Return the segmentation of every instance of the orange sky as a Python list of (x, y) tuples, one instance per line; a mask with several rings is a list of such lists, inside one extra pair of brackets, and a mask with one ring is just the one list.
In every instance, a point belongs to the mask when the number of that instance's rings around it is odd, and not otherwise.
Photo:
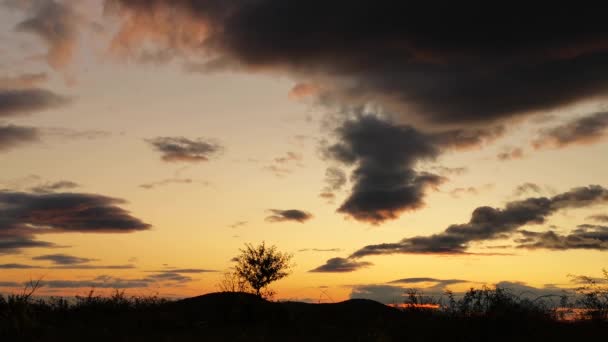
[[(356, 182), (353, 173), (361, 161), (346, 166), (324, 154), (324, 148), (336, 141), (334, 127), (353, 114), (314, 100), (323, 88), (301, 80), (301, 74), (267, 66), (236, 67), (214, 72), (193, 72), (193, 41), (206, 39), (207, 23), (190, 17), (179, 26), (183, 34), (175, 40), (172, 18), (133, 17), (102, 15), (101, 1), (72, 2), (40, 1), (71, 9), (59, 19), (72, 34), (56, 38), (14, 28), (43, 12), (25, 0), (20, 6), (0, 6), (0, 91), (12, 94), (17, 90), (45, 89), (63, 97), (65, 103), (0, 113), (0, 189), (4, 194), (25, 193), (28, 199), (71, 193), (122, 199), (111, 206), (149, 226), (140, 229), (90, 230), (50, 227), (0, 217), (0, 292), (18, 291), (24, 281), (41, 278), (48, 283), (40, 294), (67, 295), (84, 294), (92, 287), (125, 287), (130, 294), (156, 294), (181, 297), (216, 291), (222, 273), (230, 269), (232, 259), (246, 243), (266, 242), (294, 255), (293, 275), (272, 285), (280, 298), (320, 301), (342, 300), (368, 285), (384, 285), (401, 278), (434, 278), (389, 286), (434, 288), (444, 280), (461, 280), (444, 286), (458, 291), (483, 284), (518, 282), (544, 290), (548, 287), (573, 287), (568, 274), (600, 275), (608, 260), (602, 248), (533, 249), (517, 247), (518, 234), (467, 243), (467, 253), (452, 255), (407, 253), (366, 256), (355, 261), (366, 265), (350, 272), (309, 272), (333, 258), (346, 258), (364, 246), (397, 242), (403, 239), (441, 233), (450, 225), (468, 223), (476, 207), (504, 208), (507, 203), (533, 197), (551, 198), (581, 186), (608, 185), (608, 145), (601, 130), (597, 135), (566, 146), (548, 145), (535, 148), (534, 143), (542, 132), (606, 109), (602, 97), (592, 97), (514, 120), (500, 136), (468, 148), (450, 148), (431, 158), (416, 160), (415, 170), (440, 174), (445, 179), (435, 187), (425, 190), (423, 205), (414, 209), (396, 210), (396, 218), (374, 223), (337, 210), (351, 195)], [(516, 229), (567, 234), (590, 222), (590, 216), (607, 214), (606, 203), (599, 201), (590, 205), (566, 207), (546, 215), (543, 224), (526, 224)], [(194, 154), (174, 155), (152, 143), (159, 137), (183, 138), (203, 144)], [(35, 127), (37, 138), (16, 137), (14, 145), (3, 145), (2, 126)], [(326, 168), (339, 167), (346, 176), (345, 184), (332, 190), (333, 200), (318, 195), (326, 190)], [(164, 60), (161, 55), (136, 57), (131, 50), (148, 45), (170, 49), (180, 57)], [(308, 220), (267, 220), (274, 210), (299, 210), (312, 214)], [(45, 247), (2, 248), (20, 238), (50, 243)], [(10, 216), (15, 199), (0, 199), (0, 215)], [(75, 183), (39, 192), (32, 190), (62, 181)], [(61, 263), (56, 254), (92, 260)], [(380, 107), (397, 108), (393, 102), (378, 100)], [(314, 81), (327, 82), (329, 75), (313, 76)], [(384, 120), (386, 112), (380, 111), (376, 115)], [(26, 79), (24, 75), (45, 75)]]

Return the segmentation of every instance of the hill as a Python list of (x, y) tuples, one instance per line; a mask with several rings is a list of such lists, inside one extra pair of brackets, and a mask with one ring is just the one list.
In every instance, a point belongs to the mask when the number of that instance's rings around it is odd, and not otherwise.
[(150, 299), (102, 298), (98, 297), (86, 298), (76, 305), (70, 306), (59, 303), (32, 303), (22, 307), (15, 303), (0, 305), (0, 336), (2, 341), (105, 341), (297, 341), (517, 341), (590, 339), (604, 334), (608, 327), (605, 322), (588, 322), (566, 323), (539, 316), (489, 314), (479, 317), (458, 317), (425, 310), (399, 310), (370, 300), (356, 299), (330, 304), (314, 304), (295, 302), (270, 302), (246, 293), (214, 293), (172, 302)]

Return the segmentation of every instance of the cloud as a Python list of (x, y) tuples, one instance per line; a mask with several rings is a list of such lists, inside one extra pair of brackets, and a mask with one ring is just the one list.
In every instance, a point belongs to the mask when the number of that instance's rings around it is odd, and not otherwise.
[(68, 128), (56, 127), (51, 127), (47, 128), (40, 128), (43, 135), (71, 140), (90, 140), (106, 138), (110, 137), (114, 134), (112, 132), (100, 130), (76, 130)]
[(423, 198), (427, 188), (435, 187), (443, 182), (443, 178), (434, 174), (414, 171), (414, 165), (418, 160), (435, 158), (440, 152), (430, 137), (409, 126), (400, 126), (371, 115), (365, 115), (343, 122), (335, 131), (338, 141), (334, 144), (325, 146), (324, 151), (326, 157), (346, 165), (356, 165), (351, 178), (354, 183), (350, 195), (338, 209), (338, 212), (346, 214), (358, 220), (378, 224), (386, 220), (397, 218), (401, 212), (421, 208), (424, 204)]
[(72, 9), (69, 4), (52, 0), (41, 0), (31, 2), (27, 9), (28, 17), (16, 25), (15, 29), (19, 32), (27, 32), (35, 35), (44, 41), (48, 48), (46, 59), (49, 65), (53, 68), (59, 70), (64, 69), (71, 61), (75, 52), (78, 35), (80, 29), (81, 19)]
[(476, 195), (480, 193), (478, 192), (491, 190), (494, 186), (493, 184), (486, 184), (479, 187), (465, 187), (467, 188), (462, 187), (456, 188), (450, 191), (449, 193), (452, 197), (456, 198), (460, 198), (461, 196), (466, 194), (471, 195)]
[(602, 214), (595, 214), (597, 215), (592, 215), (586, 218), (588, 219), (600, 222), (604, 222), (608, 223), (608, 215)]
[(524, 156), (524, 152), (522, 148), (510, 148), (502, 152), (497, 155), (498, 160), (503, 161), (505, 161), (517, 159), (522, 159)]
[[(480, 13), (475, 7), (454, 3), (438, 4), (421, 2), (409, 5), (406, 13), (393, 1), (369, 1), (346, 7), (341, 3), (308, 1), (286, 4), (280, 0), (228, 2), (221, 0), (194, 1), (190, 0), (158, 0), (148, 1), (106, 0), (106, 5), (123, 19), (123, 25), (115, 39), (125, 51), (141, 51), (150, 45), (171, 48), (176, 54), (201, 58), (204, 70), (244, 69), (253, 71), (286, 72), (302, 83), (321, 88), (317, 95), (323, 103), (356, 106), (371, 102), (381, 103), (389, 111), (437, 124), (469, 124), (494, 122), (546, 111), (585, 100), (604, 96), (608, 87), (608, 65), (606, 37), (602, 14), (586, 6), (544, 9), (543, 13), (524, 11), (518, 6), (504, 6), (496, 13)], [(564, 32), (563, 22), (569, 22), (574, 29)], [(518, 17), (517, 27), (513, 28), (513, 17)]]
[(217, 270), (201, 269), (195, 268), (191, 268), (175, 269), (171, 268), (170, 270), (166, 270), (152, 271), (150, 272), (157, 272), (162, 273), (166, 272), (177, 273), (195, 274), (204, 273), (209, 273), (218, 272)]
[(70, 265), (88, 263), (92, 261), (96, 261), (96, 259), (83, 258), (65, 254), (47, 254), (49, 255), (44, 255), (33, 257), (32, 260), (43, 261), (50, 261), (58, 265)]
[(242, 227), (248, 224), (248, 221), (238, 221), (228, 226), (231, 228), (237, 228)]
[(193, 140), (182, 137), (158, 137), (145, 140), (162, 154), (162, 160), (169, 162), (199, 162), (208, 161), (210, 157), (214, 156), (222, 151), (223, 147), (217, 143), (205, 140), (201, 138)]
[(133, 216), (127, 211), (118, 206), (127, 203), (123, 200), (95, 194), (75, 193), (31, 193), (0, 190), (0, 253), (15, 252), (22, 248), (33, 247), (47, 247), (55, 245), (45, 242), (37, 241), (32, 238), (39, 234), (76, 232), (83, 233), (128, 233), (150, 229), (150, 225)]
[(274, 159), (274, 162), (281, 164), (283, 164), (291, 162), (298, 162), (302, 160), (302, 155), (298, 153), (289, 151), (285, 154), (285, 156), (278, 157)]
[(40, 268), (37, 266), (27, 265), (23, 264), (12, 263), (10, 264), (0, 264), (0, 269), (25, 269)]
[(587, 207), (608, 202), (608, 190), (598, 185), (591, 185), (586, 187), (579, 187), (552, 197), (533, 197), (522, 200), (508, 202), (502, 209), (485, 206), (476, 208), (473, 212), (468, 223), (451, 225), (442, 232), (428, 236), (418, 236), (404, 239), (395, 243), (385, 243), (366, 246), (354, 252), (349, 258), (358, 258), (371, 255), (402, 254), (466, 254), (470, 243), (476, 241), (484, 241), (508, 237), (522, 227), (531, 224), (543, 224), (547, 217), (561, 210)]
[(339, 273), (352, 272), (373, 265), (372, 263), (363, 261), (357, 261), (349, 259), (336, 257), (338, 258), (332, 258), (327, 260), (325, 264), (318, 267), (309, 271), (309, 272), (330, 273)]
[(515, 189), (514, 194), (516, 196), (521, 196), (527, 194), (533, 193), (534, 194), (540, 194), (543, 192), (542, 188), (538, 185), (534, 183), (528, 182), (525, 183), (520, 185)]
[(267, 210), (273, 214), (269, 216), (264, 219), (269, 222), (284, 222), (291, 221), (296, 222), (303, 223), (313, 218), (313, 215), (307, 212), (301, 210), (293, 209), (286, 210), (272, 209)]
[(559, 234), (553, 231), (539, 232), (535, 232), (523, 230), (519, 232), (524, 237), (521, 239), (517, 239), (516, 242), (519, 242), (518, 248), (533, 249), (564, 250), (579, 249), (596, 250), (603, 251), (608, 250), (608, 227), (596, 225), (579, 225), (578, 228), (565, 235)]
[[(375, 300), (382, 303), (389, 304), (401, 304), (406, 300), (408, 288), (393, 285), (379, 284), (373, 284), (369, 285), (361, 285), (353, 286), (351, 291), (350, 298), (361, 298)], [(548, 300), (554, 300), (557, 306), (561, 295), (572, 293), (566, 289), (560, 288), (550, 284), (539, 287), (529, 286), (523, 282), (507, 281), (501, 281), (493, 285), (502, 288), (519, 297), (533, 300), (542, 297)], [(429, 287), (416, 287), (426, 296), (433, 297), (437, 299), (444, 295), (445, 286), (440, 286), (434, 285)], [(455, 291), (453, 294), (455, 298), (463, 298), (464, 292)], [(460, 283), (468, 283), (468, 281), (455, 280), (453, 284)], [(414, 282), (406, 284), (414, 284)]]
[(136, 267), (133, 265), (99, 265), (77, 264), (61, 264), (57, 266), (43, 266), (37, 265), (15, 264), (0, 264), (0, 269), (48, 269), (53, 270), (57, 269), (72, 270), (96, 270), (109, 269), (116, 270), (129, 269), (133, 269)]
[(440, 166), (434, 166), (430, 168), (432, 169), (430, 170), (437, 171), (440, 175), (444, 176), (455, 175), (460, 175), (464, 174), (468, 172), (468, 168), (464, 167), (455, 167), (455, 168)]
[(441, 279), (425, 277), (418, 277), (416, 278), (404, 278), (388, 282), (391, 284), (408, 284), (425, 282), (440, 283), (447, 285), (452, 284), (462, 283), (466, 283), (470, 281), (458, 279)]
[(282, 177), (292, 173), (294, 171), (293, 166), (303, 167), (302, 162), (303, 158), (301, 154), (296, 152), (288, 151), (283, 156), (277, 157), (273, 159), (270, 165), (266, 165), (261, 169), (274, 173), (274, 175), (278, 177)]
[(51, 193), (56, 191), (61, 190), (73, 189), (79, 187), (80, 185), (74, 182), (70, 181), (58, 181), (56, 182), (48, 183), (36, 186), (30, 189), (33, 193)]
[(533, 145), (536, 149), (549, 148), (561, 148), (577, 144), (587, 144), (594, 143), (603, 139), (608, 135), (608, 112), (598, 112), (587, 116), (575, 119), (565, 124), (548, 129), (541, 130), (537, 139), (533, 141)]
[(405, 289), (399, 286), (383, 285), (358, 285), (353, 287), (349, 297), (352, 299), (370, 299), (386, 304), (396, 304), (403, 303), (406, 297)]
[(29, 143), (38, 142), (40, 138), (39, 130), (35, 128), (31, 127), (27, 127), (11, 125), (0, 125), (0, 152), (6, 151), (14, 148), (21, 145)]
[[(0, 255), (5, 254), (12, 254), (20, 252), (23, 248), (48, 248), (59, 247), (53, 243), (36, 240), (29, 236), (12, 236), (5, 234), (0, 228)], [(1, 224), (1, 218), (0, 221)]]
[(139, 187), (143, 188), (147, 190), (153, 189), (162, 186), (164, 186), (172, 184), (192, 184), (193, 180), (189, 178), (168, 178), (170, 179), (166, 179), (158, 181), (139, 185)]
[(335, 196), (334, 192), (341, 190), (347, 181), (346, 173), (342, 169), (335, 167), (327, 167), (324, 180), (326, 185), (322, 190), (320, 197), (330, 200), (332, 200)]
[(0, 118), (5, 117), (21, 115), (43, 110), (56, 108), (65, 105), (70, 102), (68, 98), (56, 94), (47, 90), (31, 88), (33, 89), (0, 90)]
[(310, 251), (315, 252), (339, 252), (343, 250), (339, 248), (320, 249), (318, 248), (307, 248), (305, 249), (301, 249), (297, 251), (300, 252), (306, 252)]
[(0, 77), (0, 89), (26, 89), (38, 86), (41, 83), (45, 83), (48, 79), (48, 75), (45, 73), (26, 73), (11, 77)]

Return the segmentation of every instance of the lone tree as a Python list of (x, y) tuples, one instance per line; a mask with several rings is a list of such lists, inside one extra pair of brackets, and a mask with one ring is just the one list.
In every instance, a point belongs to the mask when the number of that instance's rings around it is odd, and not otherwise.
[(271, 283), (281, 279), (289, 275), (292, 267), (291, 263), (292, 255), (287, 253), (283, 253), (277, 250), (276, 246), (267, 247), (264, 241), (260, 245), (256, 246), (249, 244), (245, 244), (245, 249), (240, 249), (240, 254), (235, 259), (235, 275), (240, 279), (244, 280), (253, 290), (257, 296), (262, 297), (262, 290)]

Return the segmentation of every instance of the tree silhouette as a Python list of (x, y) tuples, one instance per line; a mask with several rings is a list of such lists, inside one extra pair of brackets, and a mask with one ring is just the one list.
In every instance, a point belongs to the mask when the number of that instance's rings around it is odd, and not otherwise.
[(290, 274), (292, 255), (278, 251), (275, 245), (267, 247), (264, 241), (260, 245), (254, 246), (251, 244), (245, 244), (245, 248), (240, 250), (241, 254), (236, 257), (235, 274), (249, 285), (257, 296), (262, 297), (262, 290), (271, 283), (281, 279)]

